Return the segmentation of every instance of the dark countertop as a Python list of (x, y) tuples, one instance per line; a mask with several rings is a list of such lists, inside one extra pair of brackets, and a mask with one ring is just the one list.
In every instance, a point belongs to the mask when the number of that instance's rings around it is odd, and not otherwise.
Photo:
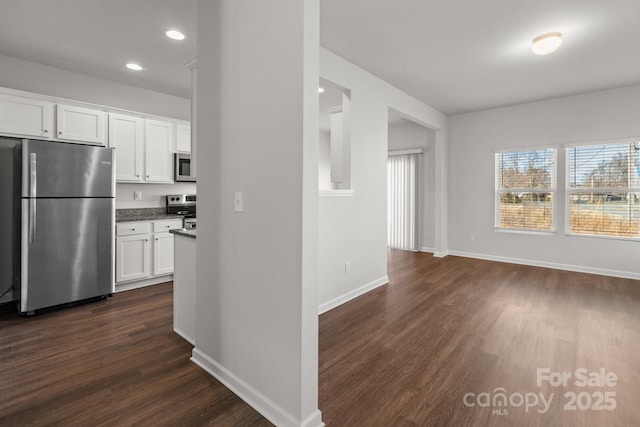
[(176, 229), (168, 231), (179, 236), (196, 239), (196, 229), (186, 229), (182, 228), (184, 229)]
[(116, 222), (143, 221), (147, 221), (169, 219), (182, 219), (184, 216), (172, 214), (167, 214), (165, 208), (137, 208), (135, 209), (116, 209)]

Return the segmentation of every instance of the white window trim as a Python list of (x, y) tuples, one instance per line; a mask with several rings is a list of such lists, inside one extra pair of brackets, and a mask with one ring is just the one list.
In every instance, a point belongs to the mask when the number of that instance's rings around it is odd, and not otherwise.
[(319, 190), (319, 197), (351, 197), (354, 195), (355, 191), (354, 189), (329, 189), (327, 190)]

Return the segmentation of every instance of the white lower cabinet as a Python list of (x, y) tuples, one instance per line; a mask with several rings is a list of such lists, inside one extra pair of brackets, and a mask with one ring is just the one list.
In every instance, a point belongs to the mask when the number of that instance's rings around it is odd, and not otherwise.
[(167, 232), (163, 233), (158, 233), (154, 234), (154, 243), (153, 241), (154, 251), (153, 274), (156, 275), (172, 274), (174, 270), (174, 235)]
[(139, 281), (172, 274), (174, 270), (174, 237), (168, 230), (182, 228), (182, 220), (167, 220), (124, 222), (117, 223), (116, 228), (116, 283)]
[(116, 270), (116, 282), (121, 282), (144, 279), (149, 277), (150, 270), (149, 269), (149, 251), (150, 247), (148, 234), (140, 234), (142, 235), (120, 236), (117, 237), (116, 257), (117, 261)]

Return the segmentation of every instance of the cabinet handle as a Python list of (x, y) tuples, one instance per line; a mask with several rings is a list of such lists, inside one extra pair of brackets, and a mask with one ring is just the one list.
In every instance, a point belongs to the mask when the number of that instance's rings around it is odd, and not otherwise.
[(144, 240), (147, 242), (150, 240), (146, 239)]
[(158, 239), (160, 238), (155, 238), (156, 241), (160, 240)]
[(48, 130), (46, 129), (42, 132), (47, 133), (48, 133)]
[(139, 179), (140, 175), (141, 174), (136, 174), (136, 178), (137, 176)]
[(59, 131), (59, 135), (62, 135), (64, 133), (61, 131)]
[(130, 231), (135, 231), (135, 228), (130, 228)]
[(146, 178), (150, 178), (150, 175), (146, 175)]
[(167, 228), (170, 228), (170, 225), (166, 225)]

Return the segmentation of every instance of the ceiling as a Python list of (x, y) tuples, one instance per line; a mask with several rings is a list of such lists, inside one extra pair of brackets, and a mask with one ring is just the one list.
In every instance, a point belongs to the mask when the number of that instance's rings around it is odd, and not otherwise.
[[(197, 0), (0, 0), (0, 53), (64, 69), (186, 98), (190, 96), (190, 73), (184, 63), (196, 56), (196, 12)], [(182, 42), (169, 39), (164, 33), (171, 29), (179, 29), (187, 36)], [(141, 72), (135, 72), (124, 68), (127, 62), (137, 62), (145, 69)]]
[[(640, 32), (637, 25), (640, 9), (639, 0), (484, 0), (437, 1), (433, 0), (321, 0), (321, 42), (323, 46), (446, 114), (452, 114), (640, 83)], [(196, 0), (0, 0), (0, 53), (24, 59), (182, 97), (189, 97), (189, 74), (184, 64), (196, 55)], [(562, 31), (564, 43), (555, 54), (538, 57), (529, 50), (532, 37), (547, 31)], [(183, 31), (187, 38), (182, 43), (168, 39), (163, 32), (174, 27)], [(146, 69), (138, 73), (127, 70), (123, 65), (133, 60)]]

